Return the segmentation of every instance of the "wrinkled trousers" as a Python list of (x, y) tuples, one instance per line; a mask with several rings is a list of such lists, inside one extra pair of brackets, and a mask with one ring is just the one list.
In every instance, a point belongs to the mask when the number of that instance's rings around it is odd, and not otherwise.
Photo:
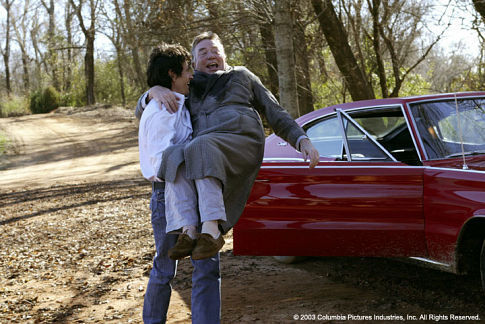
[(185, 165), (182, 164), (179, 169), (174, 182), (165, 182), (166, 211), (165, 216), (167, 222), (166, 233), (176, 232), (185, 226), (196, 226), (199, 222), (203, 223), (207, 221), (227, 221), (226, 217), (221, 182), (217, 178), (209, 177), (192, 180), (186, 178), (185, 173)]
[[(177, 235), (170, 234), (166, 234), (165, 203), (164, 190), (163, 186), (160, 188), (153, 188), (150, 204), (150, 208), (152, 213), (151, 220), (154, 234), (156, 253), (153, 262), (153, 267), (150, 273), (149, 279), (144, 299), (143, 312), (143, 320), (145, 324), (160, 323), (165, 323), (171, 295), (171, 282), (176, 273), (177, 262), (168, 258), (167, 251), (176, 243)], [(221, 306), (220, 287), (221, 280), (220, 276), (219, 257), (219, 253), (214, 257), (201, 260), (191, 260), (194, 268), (192, 275), (192, 288), (191, 301), (192, 323), (197, 324), (212, 324), (220, 323)]]

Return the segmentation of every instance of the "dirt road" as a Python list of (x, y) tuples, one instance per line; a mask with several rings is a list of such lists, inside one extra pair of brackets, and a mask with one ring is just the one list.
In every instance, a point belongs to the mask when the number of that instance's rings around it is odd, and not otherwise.
[[(0, 128), (14, 138), (17, 150), (0, 160), (0, 323), (140, 323), (144, 292), (154, 252), (148, 205), (150, 187), (139, 175), (137, 160), (136, 124), (130, 111), (112, 108), (97, 108), (74, 114), (67, 108), (56, 114), (0, 119)], [(451, 316), (479, 316), (481, 321), (485, 320), (485, 299), (475, 278), (461, 277), (388, 259), (360, 258), (311, 258), (298, 264), (281, 265), (269, 257), (233, 256), (230, 234), (221, 255), (223, 323), (295, 323), (303, 321), (325, 323), (378, 322), (461, 322)], [(180, 262), (177, 275), (173, 283), (173, 294), (168, 316), (170, 323), (189, 323), (190, 319), (191, 263), (186, 259)]]

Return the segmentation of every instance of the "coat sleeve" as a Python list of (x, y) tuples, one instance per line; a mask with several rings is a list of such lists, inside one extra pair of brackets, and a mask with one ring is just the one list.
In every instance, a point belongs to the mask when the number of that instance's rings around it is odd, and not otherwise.
[(259, 112), (265, 116), (269, 124), (275, 133), (294, 147), (297, 148), (299, 138), (306, 135), (302, 128), (298, 125), (285, 109), (281, 107), (272, 93), (263, 85), (258, 77), (248, 70), (246, 69), (250, 82), (254, 96), (254, 100), (253, 105)]
[(140, 120), (141, 117), (144, 110), (146, 106), (146, 96), (148, 95), (148, 91), (147, 91), (140, 97), (137, 103), (136, 109), (135, 110), (135, 114), (136, 118)]

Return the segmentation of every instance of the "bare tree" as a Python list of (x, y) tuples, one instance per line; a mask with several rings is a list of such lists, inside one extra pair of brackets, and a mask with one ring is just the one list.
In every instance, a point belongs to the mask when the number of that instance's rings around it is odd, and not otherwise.
[(291, 11), (291, 0), (281, 0), (276, 2), (275, 1), (274, 28), (276, 54), (278, 65), (278, 72), (280, 103), (294, 117), (300, 116), (297, 93), (297, 89), (293, 42), (293, 19)]
[(23, 71), (23, 83), (25, 92), (28, 92), (30, 85), (29, 68), (30, 58), (29, 58), (27, 45), (28, 29), (27, 22), (30, 18), (28, 15), (30, 7), (30, 0), (25, 0), (23, 10), (20, 16), (16, 22), (15, 18), (12, 23), (15, 33), (15, 39), (19, 47), (21, 52), (21, 56)]
[(137, 85), (140, 89), (144, 89), (146, 87), (145, 74), (141, 64), (141, 59), (139, 54), (140, 46), (140, 39), (136, 32), (135, 25), (132, 16), (133, 15), (132, 10), (133, 4), (132, 6), (131, 0), (124, 0), (123, 4), (124, 16), (124, 25), (123, 23), (124, 31), (124, 37), (127, 42), (129, 47), (131, 51), (133, 61), (136, 80)]
[(348, 89), (353, 100), (373, 99), (375, 97), (373, 89), (366, 77), (364, 72), (358, 64), (357, 61), (349, 44), (348, 37), (343, 24), (337, 15), (331, 0), (312, 0), (312, 4), (319, 21), (321, 30), (324, 34), (333, 56), (338, 67), (344, 77)]
[[(445, 29), (430, 44), (425, 46), (421, 50), (416, 47), (416, 41), (422, 34), (422, 28), (420, 28), (424, 16), (429, 7), (424, 1), (417, 4), (410, 4), (404, 0), (367, 0), (372, 15), (373, 23), (373, 27), (372, 40), (377, 63), (377, 70), (379, 77), (383, 97), (397, 97), (405, 79), (429, 54), (433, 47), (438, 43)], [(391, 92), (387, 89), (387, 78), (382, 55), (380, 39), (382, 39), (386, 50), (390, 58), (394, 86)], [(380, 8), (382, 3), (382, 11)], [(421, 54), (413, 54), (421, 52)]]
[(0, 53), (2, 54), (4, 62), (7, 94), (10, 94), (12, 91), (10, 76), (10, 68), (9, 64), (10, 52), (10, 41), (11, 19), (11, 10), (14, 0), (1, 0), (0, 3), (5, 9), (7, 13), (5, 27), (4, 26), (5, 34), (5, 47), (3, 48), (0, 47)]
[(124, 67), (124, 45), (122, 39), (123, 32), (122, 29), (122, 22), (123, 18), (120, 6), (118, 0), (111, 0), (114, 7), (115, 16), (111, 17), (108, 11), (103, 8), (102, 13), (106, 20), (107, 24), (105, 25), (108, 29), (103, 32), (110, 40), (115, 48), (116, 52), (116, 56), (118, 72), (119, 76), (120, 90), (122, 105), (126, 105), (126, 100), (125, 89), (124, 82), (125, 84)]
[(73, 40), (72, 23), (75, 13), (69, 0), (68, 2), (67, 0), (65, 8), (65, 18), (64, 22), (66, 31), (66, 54), (67, 58), (66, 67), (66, 75), (64, 83), (64, 90), (69, 91), (71, 87), (72, 74), (73, 54)]
[(277, 94), (279, 85), (278, 84), (278, 73), (276, 55), (273, 27), (271, 23), (264, 23), (259, 25), (259, 28), (261, 36), (262, 45), (264, 49), (265, 59), (267, 69), (268, 77), (268, 86), (272, 93)]
[(97, 0), (89, 0), (89, 7), (90, 17), (89, 15), (90, 25), (86, 27), (82, 13), (82, 9), (84, 5), (84, 0), (79, 0), (79, 3), (77, 5), (73, 0), (69, 0), (76, 13), (81, 29), (85, 37), (86, 46), (85, 59), (86, 96), (86, 102), (89, 106), (95, 103), (94, 83), (95, 79), (94, 56), (94, 45), (96, 30), (95, 28), (96, 24), (96, 13), (98, 5)]
[(48, 56), (47, 54), (48, 65), (51, 71), (52, 82), (54, 87), (58, 90), (60, 90), (60, 84), (58, 76), (58, 67), (56, 47), (56, 41), (55, 36), (56, 32), (55, 15), (55, 4), (54, 0), (50, 0), (48, 5), (45, 0), (40, 0), (43, 6), (47, 12), (49, 21), (47, 34)]
[[(293, 40), (295, 52), (295, 64), (297, 83), (298, 100), (299, 106), (300, 114), (305, 114), (314, 110), (313, 103), (314, 105), (314, 100), (311, 85), (310, 58), (309, 47), (308, 43), (311, 38), (307, 36), (306, 31), (307, 27), (314, 17), (312, 13), (310, 17), (311, 10), (306, 10), (305, 6), (307, 6), (308, 2), (297, 1), (295, 11), (299, 13), (294, 23), (293, 29), (294, 31)], [(308, 15), (302, 14), (308, 11)]]
[[(32, 45), (34, 52), (34, 68), (35, 84), (32, 86), (35, 88), (41, 88), (43, 79), (41, 75), (42, 71), (42, 67), (44, 67), (44, 70), (47, 71), (49, 70), (47, 63), (45, 59), (44, 54), (41, 50), (39, 44), (39, 38), (41, 33), (42, 25), (40, 20), (36, 19), (32, 19), (30, 26), (30, 37)], [(34, 12), (34, 16), (37, 16), (39, 14), (37, 10)]]

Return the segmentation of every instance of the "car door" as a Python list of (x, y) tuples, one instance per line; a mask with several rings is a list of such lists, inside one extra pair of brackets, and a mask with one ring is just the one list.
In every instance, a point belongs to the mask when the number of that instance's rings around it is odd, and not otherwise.
[[(281, 162), (276, 158), (268, 158), (263, 165), (244, 213), (234, 232), (236, 244), (233, 251), (237, 254), (277, 255), (420, 256), (424, 256), (426, 252), (424, 237), (423, 206), (423, 166), (406, 164), (396, 160), (377, 140), (343, 111), (305, 126), (308, 135), (320, 153), (320, 164), (310, 171), (307, 162), (302, 161), (300, 153), (295, 152), (294, 159), (288, 158)], [(402, 150), (389, 141), (386, 145), (398, 151)]]

